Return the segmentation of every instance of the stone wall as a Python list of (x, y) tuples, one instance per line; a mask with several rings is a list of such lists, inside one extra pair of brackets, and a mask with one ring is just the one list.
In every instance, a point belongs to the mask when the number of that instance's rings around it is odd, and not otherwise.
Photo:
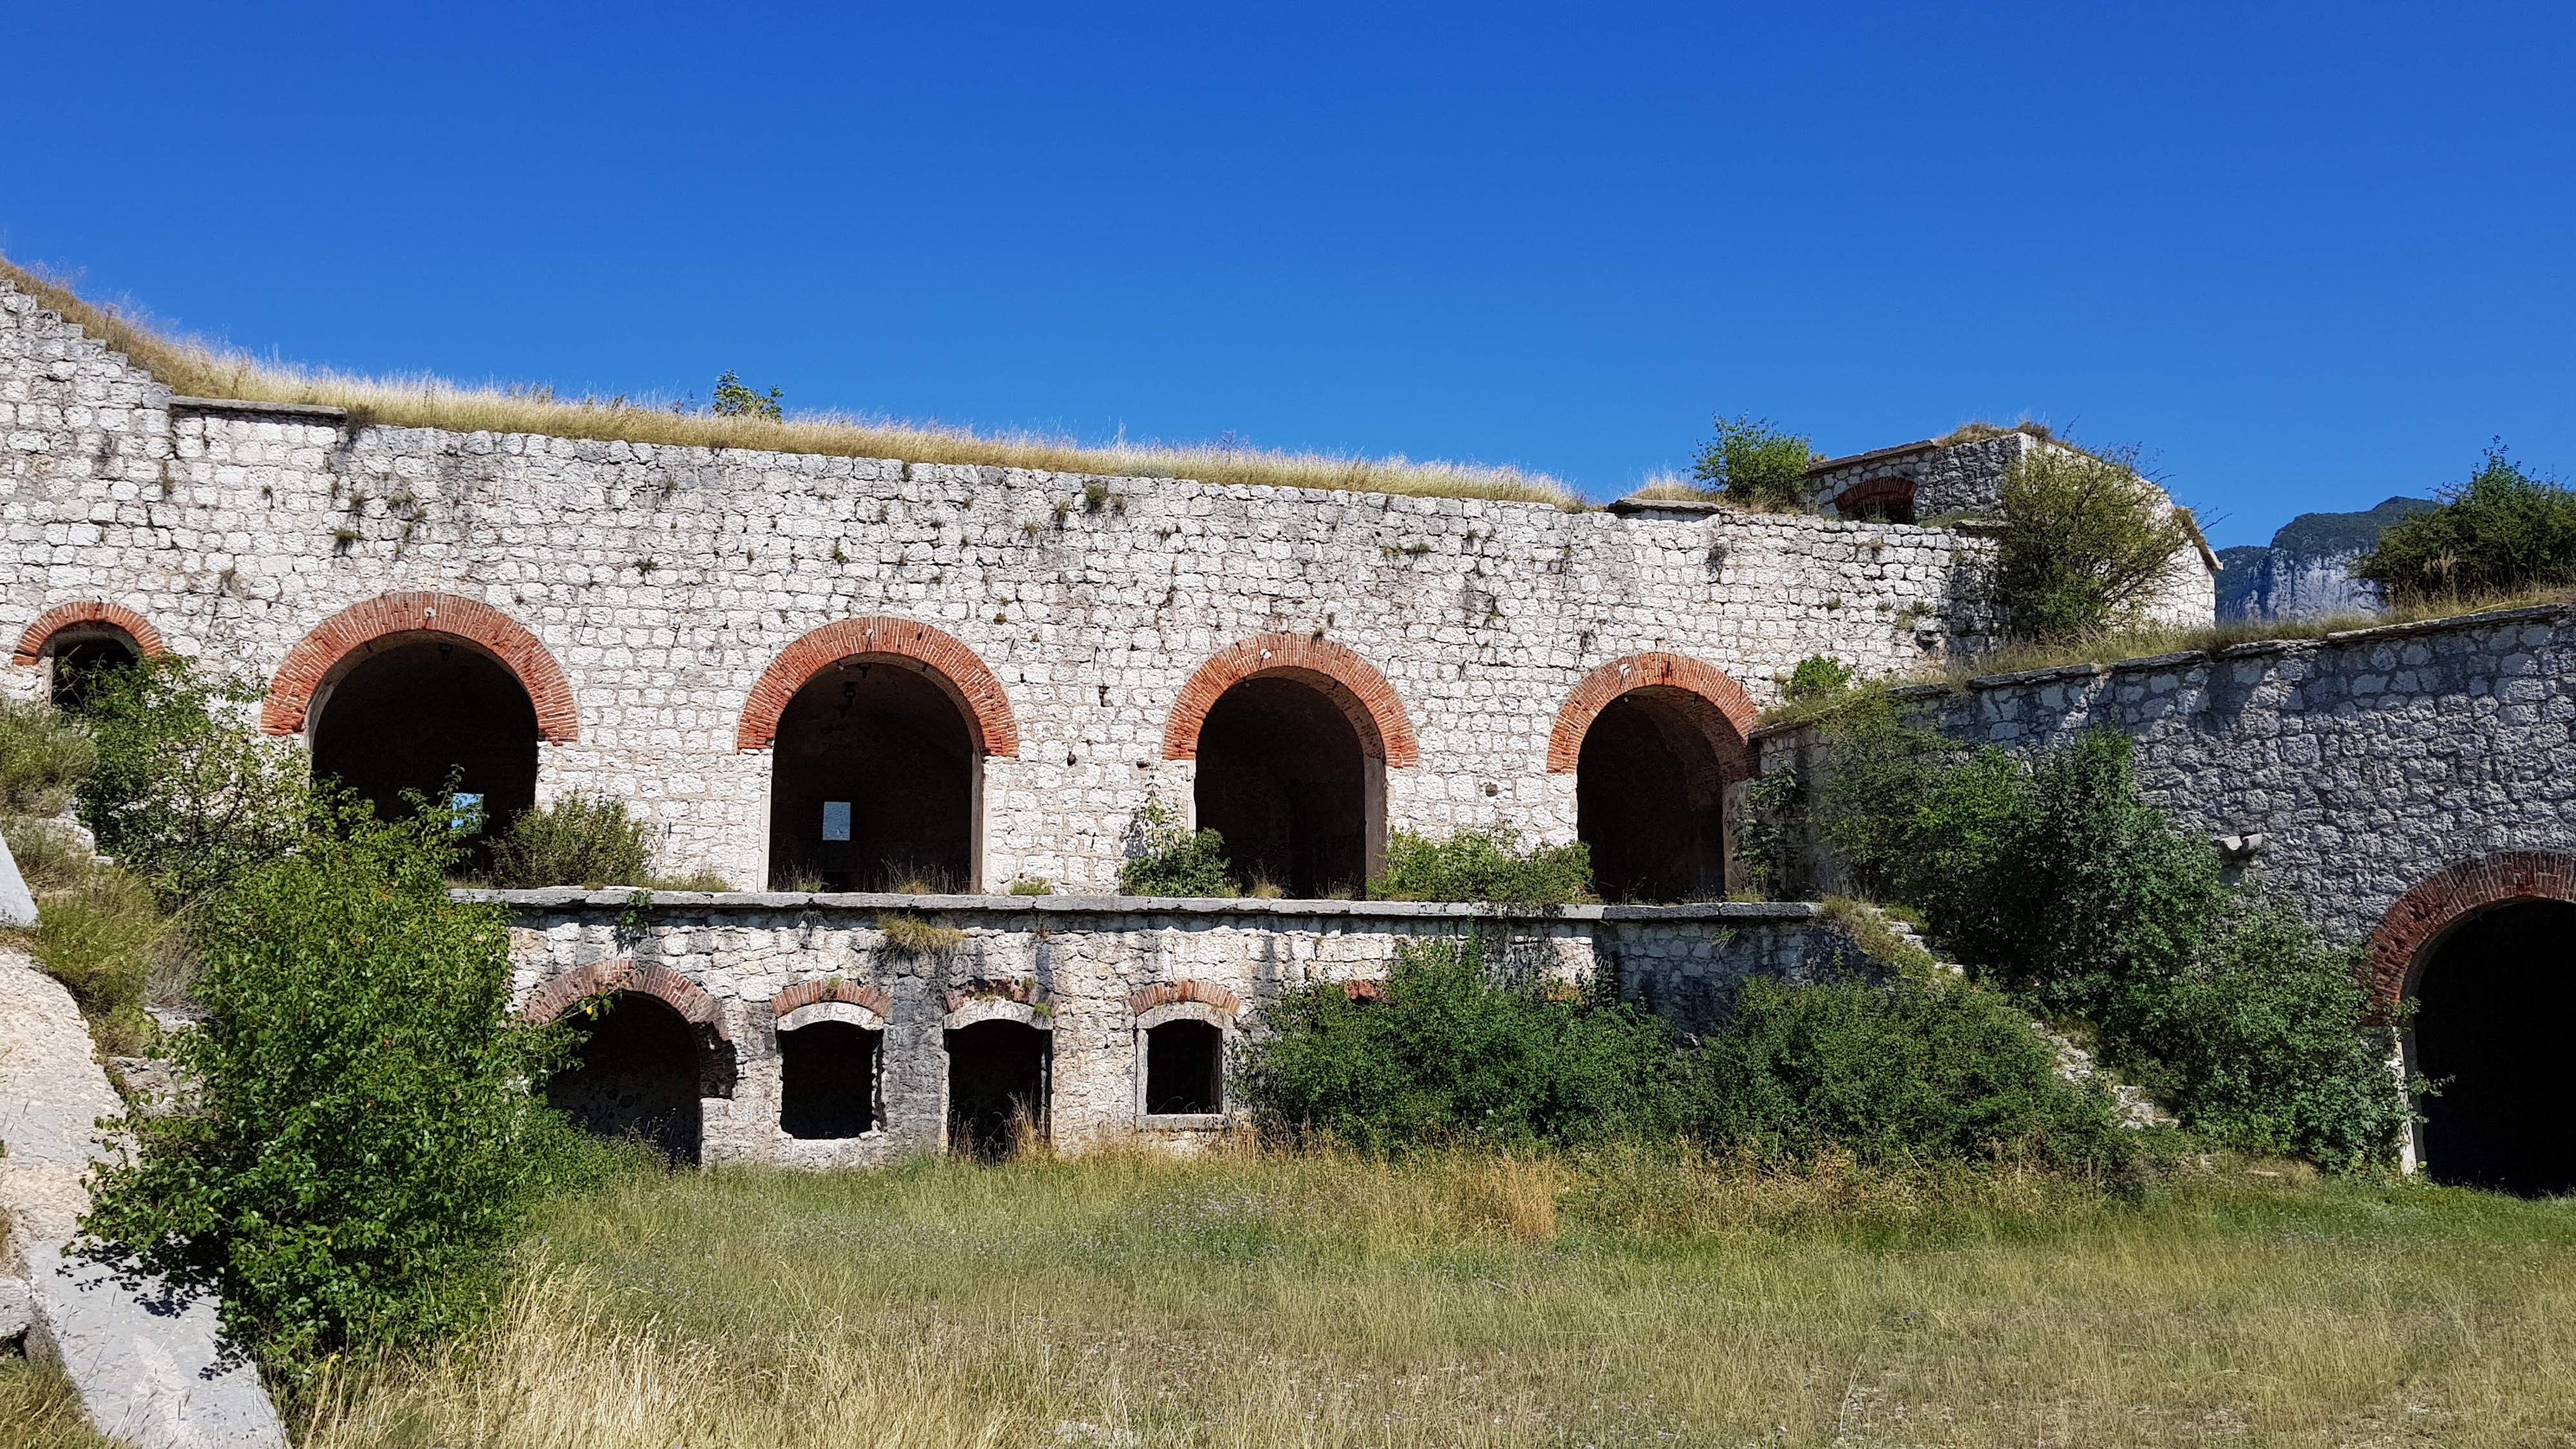
[[(941, 1146), (946, 1114), (948, 1028), (998, 1016), (1043, 1027), (1052, 1045), (1051, 1138), (1065, 1148), (1138, 1135), (1186, 1142), (1215, 1123), (1150, 1119), (1139, 1111), (1139, 1015), (1180, 1003), (1231, 1031), (1257, 1030), (1261, 1007), (1308, 983), (1381, 981), (1399, 943), (1493, 931), (1514, 970), (1572, 980), (1612, 971), (1620, 993), (1697, 1032), (1722, 1020), (1736, 983), (1755, 973), (1788, 979), (1858, 964), (1848, 939), (1807, 904), (1715, 904), (1669, 907), (1569, 907), (1553, 915), (1494, 920), (1471, 907), (1406, 903), (659, 893), (639, 912), (624, 892), (459, 892), (510, 907), (516, 1000), (530, 1014), (551, 1019), (581, 997), (606, 988), (653, 993), (699, 1025), (710, 1059), (724, 1062), (704, 1102), (704, 1151), (709, 1160), (760, 1160), (815, 1167), (856, 1165)], [(822, 1003), (847, 1003), (840, 1017), (882, 1030), (886, 1118), (880, 1130), (844, 1139), (793, 1138), (780, 1128), (780, 1021)], [(894, 912), (965, 933), (954, 949), (921, 954), (898, 949), (878, 922)]]
[[(2490, 857), (2576, 852), (2576, 611), (2552, 606), (2234, 646), (2225, 649), (1973, 679), (1958, 693), (1936, 685), (1899, 694), (1950, 736), (2021, 751), (2059, 744), (2090, 728), (2113, 727), (2134, 739), (2143, 792), (2194, 831), (2233, 842), (2250, 878), (2280, 894), (2336, 939), (2374, 943), (2394, 905), (2421, 885)], [(1755, 736), (1765, 770), (1813, 759), (1814, 731), (1782, 728)], [(2379, 964), (2385, 990), (2397, 990), (2405, 961)]]
[[(1682, 659), (1736, 688), (1724, 712), (1741, 729), (1799, 658), (1825, 652), (1875, 674), (1912, 670), (1986, 631), (1959, 586), (1989, 545), (1953, 532), (1823, 518), (1666, 509), (1566, 512), (1549, 506), (1062, 475), (976, 467), (363, 426), (333, 412), (183, 400), (16, 292), (0, 292), (0, 624), (29, 647), (4, 681), (20, 697), (42, 688), (42, 620), (61, 607), (110, 606), (170, 648), (325, 700), (331, 663), (366, 647), (361, 626), (442, 631), (515, 663), (550, 722), (539, 752), (538, 799), (605, 790), (669, 829), (668, 868), (713, 870), (741, 887), (764, 883), (771, 756), (745, 727), (747, 704), (799, 641), (855, 620), (929, 630), (987, 677), (1011, 747), (986, 750), (978, 790), (981, 889), (1024, 875), (1092, 889), (1111, 883), (1149, 787), (1187, 807), (1194, 765), (1171, 725), (1195, 678), (1227, 652), (1313, 640), (1374, 677), (1418, 749), (1383, 762), (1383, 825), (1432, 832), (1509, 821), (1541, 840), (1567, 840), (1576, 828), (1571, 751), (1550, 751), (1568, 701), (1599, 675), (1628, 679), (1637, 660)], [(270, 701), (274, 728), (304, 729), (311, 713), (301, 695)]]

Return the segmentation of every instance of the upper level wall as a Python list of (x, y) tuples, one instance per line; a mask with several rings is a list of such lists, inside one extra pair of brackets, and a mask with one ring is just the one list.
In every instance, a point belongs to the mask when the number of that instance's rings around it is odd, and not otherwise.
[[(2142, 791), (2195, 833), (2264, 839), (2246, 869), (2332, 935), (2349, 943), (2367, 939), (2401, 896), (2448, 868), (2502, 851), (2576, 850), (2576, 611), (2553, 606), (2332, 634), (2321, 640), (2251, 642), (2223, 650), (1975, 679), (1962, 694), (1938, 687), (1903, 692), (1947, 735), (2021, 751), (2059, 744), (2093, 727), (2114, 727), (2134, 739)], [(1814, 743), (1812, 730), (1780, 730), (1756, 736), (1765, 769), (1782, 768)]]
[[(0, 290), (0, 389), (12, 450), (0, 467), (0, 627), (14, 632), (53, 604), (102, 599), (147, 617), (174, 648), (268, 680), (307, 633), (340, 610), (395, 591), (440, 590), (490, 605), (540, 640), (567, 677), (579, 727), (540, 752), (540, 797), (604, 789), (669, 826), (672, 863), (759, 884), (766, 850), (768, 755), (736, 748), (746, 698), (772, 660), (807, 631), (859, 615), (895, 615), (946, 630), (992, 671), (1018, 725), (1017, 756), (986, 763), (983, 885), (1026, 873), (1081, 887), (1113, 881), (1132, 814), (1151, 785), (1186, 802), (1192, 763), (1165, 759), (1164, 729), (1188, 679), (1217, 652), (1264, 633), (1323, 638), (1356, 652), (1387, 679), (1419, 743), (1417, 764), (1386, 771), (1387, 823), (1434, 832), (1507, 820), (1548, 841), (1575, 831), (1574, 778), (1548, 769), (1550, 731), (1563, 704), (1590, 671), (1643, 651), (1681, 654), (1728, 674), (1761, 703), (1799, 658), (1827, 652), (1875, 674), (1914, 669), (1986, 627), (1958, 586), (1989, 545), (1951, 532), (1807, 517), (1656, 511), (1626, 515), (1507, 503), (1065, 475), (981, 467), (380, 427), (257, 407), (187, 407), (21, 295)], [(38, 676), (21, 668), (7, 687), (31, 693)]]

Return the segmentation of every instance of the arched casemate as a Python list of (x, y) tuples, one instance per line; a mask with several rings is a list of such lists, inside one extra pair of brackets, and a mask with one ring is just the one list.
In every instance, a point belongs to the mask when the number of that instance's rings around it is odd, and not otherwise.
[(112, 667), (166, 654), (166, 646), (157, 629), (140, 613), (116, 604), (92, 600), (56, 605), (38, 616), (21, 634), (12, 661), (22, 667), (45, 667), (48, 671), (48, 692), (56, 707), (77, 708), (82, 695), (82, 676), (99, 668)]
[[(735, 1083), (735, 1051), (717, 1003), (689, 980), (663, 968), (621, 959), (585, 966), (545, 983), (520, 1010), (523, 1018), (542, 1023), (566, 1020), (580, 1032), (576, 1066), (551, 1078), (546, 1089), (548, 1102), (589, 1132), (648, 1142), (676, 1162), (700, 1160), (703, 1097), (731, 1098)], [(594, 1015), (575, 1010), (597, 997), (606, 1008)]]
[(864, 617), (828, 624), (795, 640), (766, 670), (746, 701), (737, 748), (773, 751), (768, 879), (773, 889), (808, 884), (828, 889), (869, 890), (923, 885), (936, 890), (970, 892), (981, 888), (983, 767), (986, 757), (1017, 755), (1016, 725), (1001, 683), (965, 644), (929, 625), (891, 617)]
[(1166, 727), (1164, 758), (1197, 761), (1194, 795), (1197, 825), (1223, 835), (1228, 855), (1247, 888), (1266, 881), (1294, 896), (1310, 898), (1359, 889), (1382, 867), (1386, 838), (1386, 769), (1411, 767), (1418, 756), (1414, 733), (1393, 688), (1377, 669), (1345, 646), (1306, 636), (1269, 633), (1235, 645), (1207, 661), (1182, 688)]
[(578, 740), (578, 715), (565, 673), (541, 641), (504, 613), (476, 600), (442, 593), (410, 592), (381, 596), (337, 613), (294, 645), (274, 678), (262, 714), (262, 730), (273, 735), (306, 734), (317, 776), (337, 779), (387, 814), (400, 809), (405, 791), (435, 798), (457, 777), (459, 794), (479, 799), (489, 830), (498, 830), (535, 803), (538, 746)]
[(1668, 653), (1641, 653), (1607, 663), (1584, 677), (1562, 706), (1551, 735), (1546, 768), (1577, 776), (1578, 836), (1591, 850), (1597, 889), (1611, 901), (1676, 901), (1724, 897), (1729, 843), (1723, 803), (1726, 784), (1747, 771), (1746, 738), (1759, 712), (1745, 691), (1724, 672), (1699, 661)]
[(2404, 1045), (2408, 1068), (2438, 1083), (2440, 1089), (2420, 1102), (2416, 1160), (2437, 1180), (2533, 1195), (2576, 1192), (2576, 1061), (2565, 1048), (2569, 1021), (2576, 1020), (2576, 852), (2502, 852), (2449, 867), (2410, 890), (2388, 911), (2364, 949), (2375, 993), (2385, 1005), (2411, 1004)]

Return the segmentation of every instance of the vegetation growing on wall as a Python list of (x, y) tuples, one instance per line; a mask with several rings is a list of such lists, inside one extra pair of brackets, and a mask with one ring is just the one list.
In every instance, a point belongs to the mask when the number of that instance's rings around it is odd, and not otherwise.
[(1731, 419), (1721, 416), (1715, 419), (1715, 436), (1697, 453), (1691, 474), (1715, 494), (1740, 505), (1758, 509), (1793, 510), (1806, 502), (1806, 470), (1816, 457), (1809, 438), (1785, 432), (1767, 420), (1744, 414)]
[(65, 286), (0, 260), (0, 278), (67, 318), (183, 395), (342, 407), (361, 423), (706, 447), (721, 447), (1124, 476), (1191, 478), (1218, 485), (1278, 486), (1542, 503), (1573, 510), (1583, 506), (1578, 491), (1548, 475), (1507, 466), (1265, 450), (1227, 440), (1212, 445), (1116, 444), (1089, 447), (1055, 436), (978, 434), (968, 429), (826, 413), (786, 415), (753, 408), (731, 415), (627, 397), (559, 399), (551, 387), (470, 387), (430, 377), (378, 378), (292, 367), (196, 339), (166, 335), (135, 312), (87, 304)]
[(1385, 871), (1369, 885), (1371, 899), (1481, 903), (1509, 910), (1538, 911), (1593, 899), (1589, 847), (1577, 842), (1558, 846), (1523, 845), (1516, 827), (1504, 822), (1489, 830), (1462, 829), (1441, 840), (1409, 831), (1394, 831), (1387, 848)]
[(1130, 854), (1120, 871), (1120, 889), (1123, 894), (1142, 896), (1231, 896), (1239, 893), (1220, 832), (1210, 829), (1191, 831), (1182, 826), (1178, 813), (1151, 791), (1134, 818)]
[(2030, 449), (2008, 469), (2001, 489), (2005, 526), (1998, 541), (1992, 584), (2009, 629), (2021, 637), (2050, 642), (2088, 638), (2135, 624), (2150, 601), (2157, 581), (2193, 538), (2187, 517), (2136, 471), (2134, 449), (2097, 455), (2059, 445)]
[(2138, 797), (2127, 739), (2104, 730), (2024, 763), (1996, 749), (1963, 750), (1933, 732), (1905, 724), (1892, 701), (1879, 700), (1839, 715), (1827, 729), (1828, 759), (1811, 808), (1815, 828), (1869, 895), (1918, 907), (1944, 950), (2043, 1015), (2094, 1032), (2111, 1064), (2162, 1094), (2188, 1127), (2229, 1146), (2295, 1154), (2341, 1170), (2391, 1161), (2408, 1115), (2403, 1091), (2384, 1066), (2392, 1043), (2346, 953), (2328, 947), (2288, 911), (2222, 879), (2214, 853)]
[(2464, 483), (2440, 491), (2440, 506), (2402, 519), (2381, 533), (2374, 548), (2353, 566), (2353, 575), (2380, 585), (2395, 602), (2408, 605), (2441, 600), (2486, 600), (2542, 588), (2560, 588), (2576, 583), (2576, 493), (2553, 480), (2530, 478), (2498, 444), (2490, 446), (2480, 470)]

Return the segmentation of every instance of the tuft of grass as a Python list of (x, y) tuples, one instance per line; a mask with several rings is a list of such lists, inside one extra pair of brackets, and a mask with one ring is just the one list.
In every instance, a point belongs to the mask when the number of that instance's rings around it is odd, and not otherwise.
[(936, 925), (919, 916), (907, 913), (885, 913), (878, 916), (875, 923), (892, 949), (912, 955), (935, 955), (955, 950), (967, 940), (967, 933), (962, 929)]
[(73, 789), (96, 765), (96, 747), (87, 728), (41, 701), (0, 701), (0, 813), (25, 816), (57, 815), (70, 800)]
[(73, 1385), (57, 1364), (22, 1356), (0, 1355), (0, 1449), (116, 1449), (117, 1443), (92, 1429)]
[(1966, 422), (1934, 441), (1939, 446), (1946, 447), (1987, 440), (2017, 432), (2044, 442), (2058, 441), (2049, 424), (2028, 419), (2006, 426), (1980, 421)]
[(1054, 893), (1053, 883), (1043, 878), (1022, 876), (1011, 881), (1008, 887), (1008, 894), (1012, 896), (1027, 897), (1047, 896)]
[(156, 1031), (144, 1008), (147, 992), (178, 944), (175, 926), (157, 910), (150, 885), (113, 866), (93, 866), (68, 886), (38, 895), (38, 924), (33, 930), (13, 933), (25, 941), (38, 966), (68, 987), (103, 1048), (121, 1054), (138, 1054)]
[(558, 398), (550, 387), (472, 387), (428, 375), (373, 377), (284, 365), (196, 338), (168, 335), (132, 308), (89, 304), (66, 285), (0, 259), (0, 284), (13, 284), (184, 395), (341, 407), (363, 424), (901, 460), (929, 464), (971, 464), (1119, 477), (1187, 478), (1210, 484), (1285, 487), (1538, 503), (1575, 511), (1585, 507), (1577, 490), (1546, 474), (1506, 466), (1258, 449), (1243, 446), (1113, 442), (1094, 446), (1032, 433), (986, 434), (959, 427), (832, 413), (803, 413), (775, 420), (755, 412), (731, 416), (683, 410), (650, 398)]
[(1959, 1166), (1872, 1171), (1831, 1156), (1773, 1172), (1675, 1152), (1627, 1148), (1580, 1157), (1266, 1152), (1236, 1143), (1181, 1162), (1121, 1150), (984, 1167), (937, 1157), (866, 1175), (718, 1170), (637, 1176), (546, 1214), (503, 1309), (479, 1334), (420, 1357), (348, 1365), (298, 1432), (307, 1449), (450, 1442), (502, 1448), (945, 1444), (1524, 1446), (1597, 1443), (2169, 1444), (2222, 1434), (2269, 1445), (2553, 1443), (2576, 1414), (2576, 1203), (2525, 1203), (2443, 1188), (2256, 1175), (2241, 1161), (2123, 1193), (2086, 1179)]
[(1895, 929), (1887, 910), (1852, 896), (1830, 895), (1820, 902), (1822, 919), (1849, 936), (1862, 955), (1874, 964), (1908, 975), (1928, 975), (1939, 965), (1930, 952)]

